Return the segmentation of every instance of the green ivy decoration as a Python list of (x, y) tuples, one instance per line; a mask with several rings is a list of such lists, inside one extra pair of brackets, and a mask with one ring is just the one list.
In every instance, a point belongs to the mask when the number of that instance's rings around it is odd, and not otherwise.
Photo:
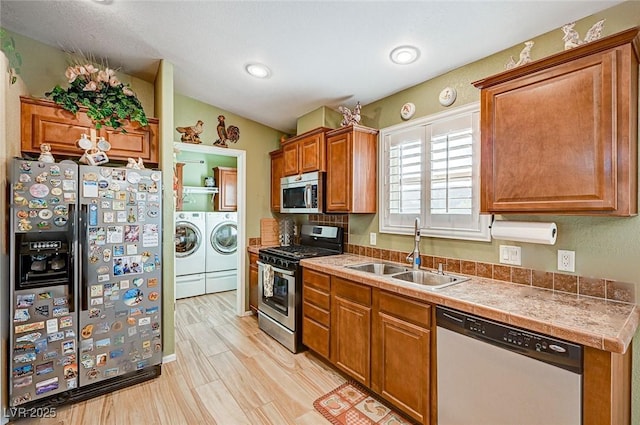
[(20, 54), (16, 49), (15, 42), (13, 37), (9, 36), (5, 30), (0, 28), (0, 48), (5, 54), (9, 62), (9, 67), (8, 72), (10, 76), (10, 83), (15, 84), (17, 80), (17, 77), (20, 73), (20, 68), (22, 65), (22, 58)]
[(128, 121), (135, 121), (144, 126), (148, 125), (148, 121), (141, 104), (129, 86), (119, 81), (115, 75), (115, 71), (107, 67), (103, 70), (91, 64), (68, 66), (65, 73), (70, 85), (66, 90), (58, 85), (51, 91), (44, 94), (63, 108), (75, 114), (81, 106), (87, 108), (87, 116), (96, 124), (96, 129), (100, 129), (103, 125), (125, 132), (124, 127)]

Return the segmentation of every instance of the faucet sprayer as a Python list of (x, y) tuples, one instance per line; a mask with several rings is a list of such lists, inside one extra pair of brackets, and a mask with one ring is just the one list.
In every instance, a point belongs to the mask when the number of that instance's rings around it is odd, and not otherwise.
[(418, 216), (415, 220), (414, 231), (414, 248), (412, 253), (406, 257), (407, 262), (412, 262), (412, 270), (419, 270), (421, 261), (420, 258), (419, 244), (420, 242), (420, 220)]

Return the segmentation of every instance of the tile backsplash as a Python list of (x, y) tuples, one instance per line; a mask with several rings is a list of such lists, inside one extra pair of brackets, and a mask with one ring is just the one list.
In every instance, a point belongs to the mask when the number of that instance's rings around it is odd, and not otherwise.
[[(594, 297), (629, 303), (637, 303), (637, 291), (634, 283), (569, 274), (535, 270), (527, 268), (468, 260), (435, 256), (421, 255), (421, 263), (423, 268), (437, 269), (439, 264), (443, 264), (443, 270), (454, 273), (458, 273), (509, 282), (562, 292)], [(390, 250), (369, 246), (353, 245), (349, 244), (349, 214), (310, 214), (307, 219), (309, 224), (337, 226), (344, 228), (344, 252), (367, 256), (395, 262), (404, 263), (409, 252)], [(249, 245), (260, 245), (260, 238), (249, 238)]]
[[(562, 292), (594, 297), (629, 303), (636, 303), (636, 285), (633, 283), (616, 281), (612, 280), (536, 270), (520, 267), (435, 256), (421, 255), (421, 263), (423, 268), (437, 269), (439, 264), (443, 264), (443, 270), (454, 273), (459, 273), (509, 282)], [(378, 259), (404, 263), (409, 252), (397, 251), (357, 245), (345, 245), (345, 252), (366, 256)]]

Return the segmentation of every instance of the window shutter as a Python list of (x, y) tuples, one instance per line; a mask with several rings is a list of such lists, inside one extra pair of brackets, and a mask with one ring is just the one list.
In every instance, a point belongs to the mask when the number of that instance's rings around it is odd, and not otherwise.
[(385, 141), (385, 203), (389, 222), (394, 225), (410, 225), (416, 217), (421, 215), (422, 193), (422, 170), (424, 138), (424, 127), (419, 127), (390, 135)]

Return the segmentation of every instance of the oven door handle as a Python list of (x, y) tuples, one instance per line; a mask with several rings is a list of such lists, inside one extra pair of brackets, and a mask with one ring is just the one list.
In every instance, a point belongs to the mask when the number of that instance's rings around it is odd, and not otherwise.
[[(293, 271), (282, 269), (279, 268), (272, 265), (271, 266), (272, 270), (275, 272), (290, 276), (294, 276), (295, 272)], [(257, 262), (258, 266), (265, 266), (268, 264), (259, 261)]]

